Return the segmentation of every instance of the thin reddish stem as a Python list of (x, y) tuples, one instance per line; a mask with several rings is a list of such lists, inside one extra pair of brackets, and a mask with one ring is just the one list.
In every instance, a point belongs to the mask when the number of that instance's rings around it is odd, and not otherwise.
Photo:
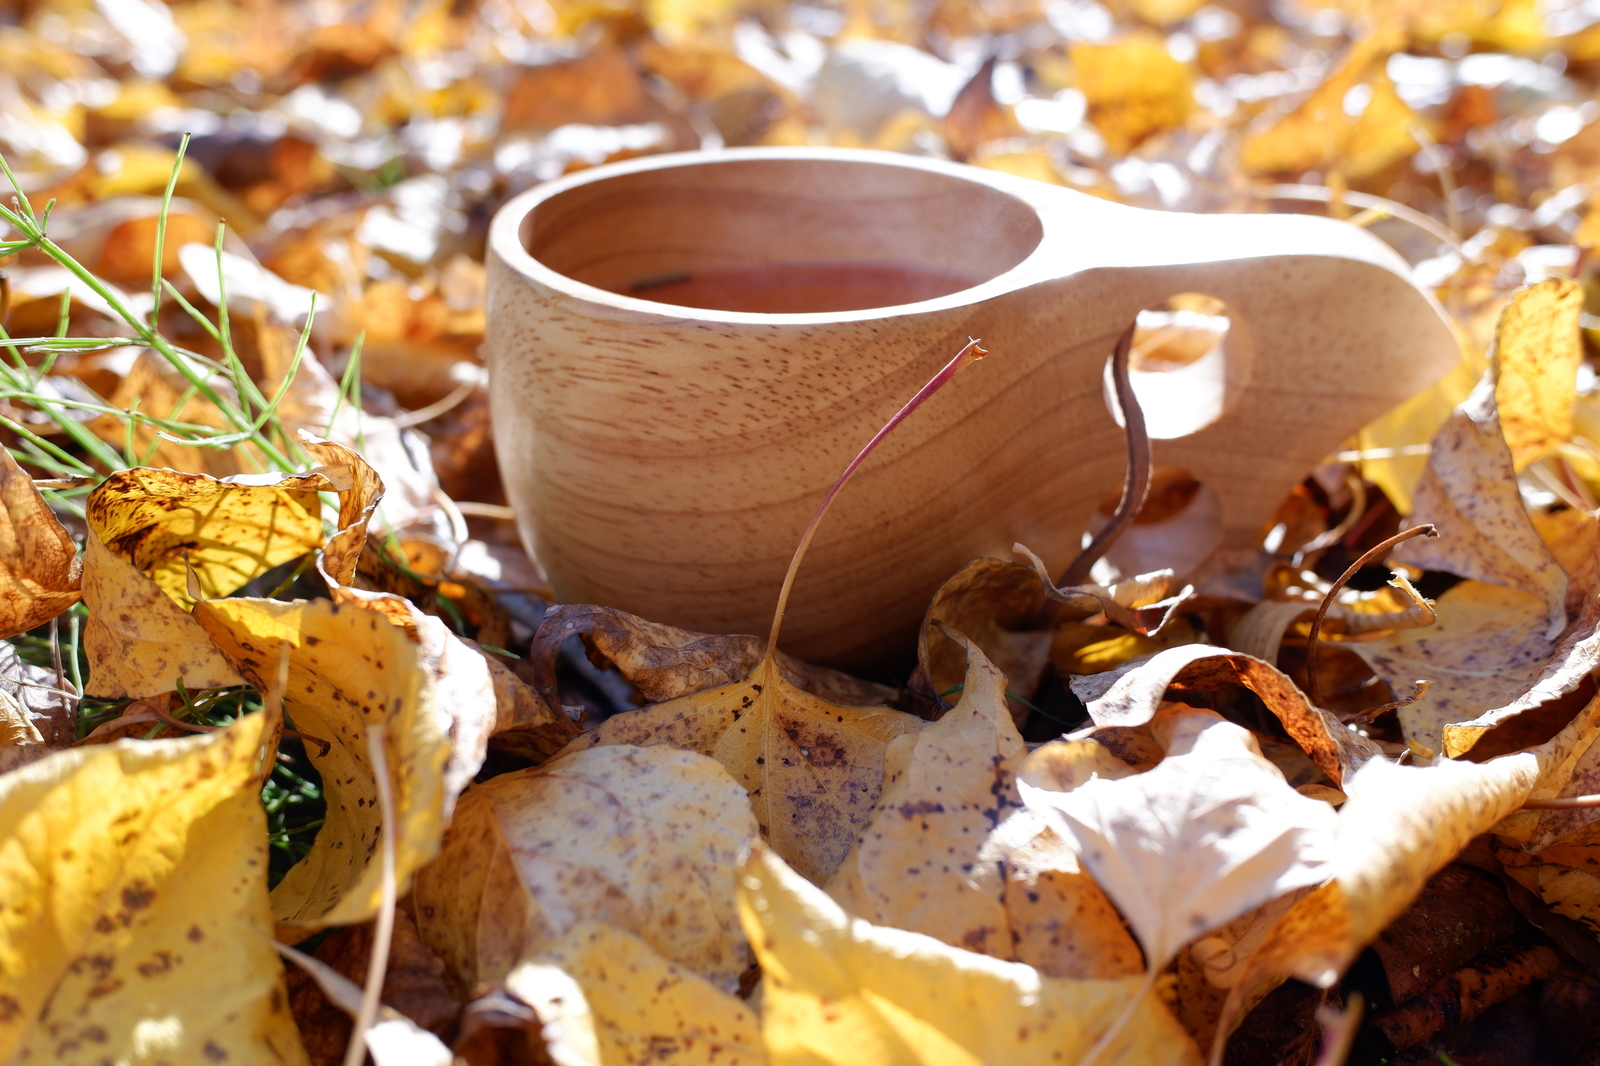
[(940, 370), (875, 434), (850, 463), (825, 496), (804, 531), (789, 565), (778, 598), (767, 646), (767, 656), (775, 655), (782, 621), (797, 572), (823, 516), (845, 485), (878, 444), (914, 411), (949, 382), (966, 366), (987, 354), (976, 339), (970, 341)]
[(1549, 810), (1583, 809), (1600, 807), (1600, 794), (1591, 794), (1569, 797), (1559, 797), (1536, 800), (1529, 800), (1522, 805), (1522, 809)]

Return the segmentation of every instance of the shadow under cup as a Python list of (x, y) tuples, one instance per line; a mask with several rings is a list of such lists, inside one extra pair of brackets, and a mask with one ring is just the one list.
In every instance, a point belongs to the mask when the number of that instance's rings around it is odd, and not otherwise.
[(902, 166), (835, 160), (762, 159), (710, 161), (618, 175), (573, 187), (539, 203), (522, 223), (521, 242), (535, 260), (570, 279), (627, 297), (692, 308), (781, 315), (854, 311), (907, 304), (948, 296), (989, 280), (1017, 266), (1037, 248), (1044, 231), (1033, 207), (996, 189), (950, 175)]

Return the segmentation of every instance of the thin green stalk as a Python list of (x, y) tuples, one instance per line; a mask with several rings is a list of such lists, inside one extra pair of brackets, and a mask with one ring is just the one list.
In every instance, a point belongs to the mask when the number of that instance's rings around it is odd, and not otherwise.
[(162, 197), (155, 240), (152, 274), (152, 307), (149, 322), (152, 329), (156, 328), (158, 323), (162, 291), (164, 254), (170, 206), (183, 165), (191, 134), (184, 133), (177, 149), (174, 164)]

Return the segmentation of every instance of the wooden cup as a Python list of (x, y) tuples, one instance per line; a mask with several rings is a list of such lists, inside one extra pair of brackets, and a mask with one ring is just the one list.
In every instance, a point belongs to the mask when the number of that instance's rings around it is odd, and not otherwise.
[(487, 351), (497, 454), (523, 536), (563, 601), (609, 604), (655, 620), (707, 632), (765, 633), (786, 564), (814, 507), (859, 448), (971, 336), (992, 353), (917, 411), (866, 463), (824, 521), (798, 579), (784, 627), (785, 651), (854, 670), (891, 669), (911, 653), (916, 625), (938, 584), (974, 556), (1011, 557), (1012, 542), (1024, 542), (1058, 571), (1074, 556), (1098, 503), (1120, 490), (1126, 460), (1123, 434), (1107, 403), (1107, 364), (1115, 339), (1139, 313), (1184, 292), (1219, 298), (1231, 323), (1221, 346), (1185, 369), (1145, 376), (1157, 467), (1182, 468), (1215, 492), (1222, 545), (1250, 545), (1287, 491), (1361, 426), (1438, 379), (1459, 357), (1439, 307), (1409, 281), (1405, 262), (1372, 234), (1343, 223), (1308, 216), (1179, 214), (1135, 209), (1033, 181), (934, 160), (867, 151), (797, 148), (660, 155), (583, 171), (516, 196), (496, 215), (489, 238)]

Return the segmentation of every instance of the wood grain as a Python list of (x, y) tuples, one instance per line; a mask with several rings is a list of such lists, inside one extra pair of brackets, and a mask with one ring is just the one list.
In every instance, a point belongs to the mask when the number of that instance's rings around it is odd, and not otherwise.
[[(1284, 492), (1362, 425), (1440, 377), (1458, 356), (1440, 309), (1407, 279), (1404, 262), (1373, 236), (1346, 224), (1301, 216), (1202, 216), (1143, 211), (977, 168), (882, 153), (805, 148), (657, 156), (587, 171), (522, 194), (501, 210), (490, 231), (487, 345), (497, 452), (524, 537), (564, 601), (609, 604), (661, 622), (707, 632), (764, 632), (790, 553), (813, 508), (857, 449), (970, 336), (993, 354), (918, 411), (866, 464), (821, 527), (791, 601), (784, 649), (804, 658), (858, 670), (889, 670), (910, 657), (916, 624), (937, 584), (974, 556), (1008, 556), (1019, 539), (1059, 569), (1073, 556), (1097, 503), (1120, 487), (1123, 437), (1105, 402), (1104, 371), (1115, 338), (1137, 313), (1181, 292), (1206, 292), (1228, 305), (1224, 414), (1191, 436), (1154, 442), (1157, 465), (1185, 468), (1221, 496), (1225, 544), (1252, 543)], [(686, 275), (821, 263), (891, 265), (986, 281), (921, 303), (853, 311), (768, 314), (677, 307), (629, 295)]]

